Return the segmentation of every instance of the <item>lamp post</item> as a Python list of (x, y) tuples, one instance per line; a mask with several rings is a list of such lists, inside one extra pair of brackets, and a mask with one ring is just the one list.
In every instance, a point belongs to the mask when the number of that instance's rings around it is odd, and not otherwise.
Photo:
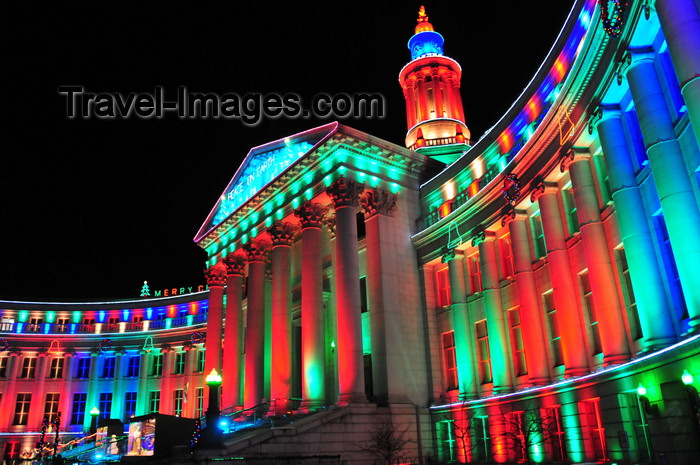
[(206, 383), (209, 388), (209, 398), (207, 410), (205, 414), (206, 420), (206, 427), (202, 432), (202, 442), (204, 446), (210, 448), (223, 447), (221, 440), (222, 432), (219, 426), (220, 410), (220, 389), (222, 382), (222, 376), (213, 368), (209, 375), (205, 376)]
[(96, 433), (97, 425), (97, 418), (100, 414), (100, 413), (99, 409), (95, 406), (90, 410), (89, 414), (91, 415), (91, 419), (90, 434), (94, 434)]

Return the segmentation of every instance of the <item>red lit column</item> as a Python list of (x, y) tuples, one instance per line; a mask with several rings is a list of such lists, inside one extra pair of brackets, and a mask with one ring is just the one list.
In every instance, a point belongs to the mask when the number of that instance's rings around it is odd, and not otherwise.
[(601, 219), (599, 205), (588, 153), (577, 153), (572, 151), (564, 161), (562, 167), (569, 167), (580, 230), (596, 316), (600, 330), (601, 345), (604, 365), (621, 363), (629, 359), (629, 354), (623, 317), (616, 286), (617, 279), (614, 272), (605, 234), (604, 226)]
[(161, 350), (163, 357), (163, 361), (161, 377), (160, 390), (161, 391), (159, 413), (166, 414), (172, 414), (173, 395), (172, 382), (173, 364), (174, 350), (169, 345), (165, 345)]
[(272, 264), (271, 349), (270, 397), (274, 402), (275, 413), (281, 414), (290, 410), (289, 400), (292, 396), (291, 309), (291, 246), (297, 231), (293, 224), (277, 221), (266, 229), (272, 240), (271, 260)]
[(152, 358), (150, 349), (145, 350), (140, 348), (139, 353), (140, 359), (138, 389), (135, 415), (138, 416), (147, 414), (149, 409), (148, 406), (148, 376), (150, 372), (150, 363)]
[[(2, 412), (14, 412), (14, 407), (16, 400), (16, 384), (19, 373), (21, 358), (21, 353), (18, 349), (13, 349), (8, 353), (7, 377), (5, 381), (2, 398), (0, 404)], [(9, 431), (14, 416), (10, 414), (6, 414), (1, 417), (6, 419), (4, 420), (0, 419), (0, 427), (4, 431)]]
[(364, 389), (364, 371), (360, 299), (359, 268), (358, 255), (356, 213), (358, 194), (363, 190), (363, 186), (345, 178), (341, 177), (325, 190), (332, 200), (335, 208), (336, 237), (335, 241), (337, 262), (336, 272), (336, 300), (338, 335), (339, 397), (338, 401), (342, 403), (367, 401)]
[(239, 254), (229, 254), (224, 261), (227, 268), (226, 305), (226, 322), (224, 330), (222, 383), (222, 404), (224, 408), (235, 406), (240, 408), (243, 404), (242, 394), (242, 367), (243, 327), (242, 296), (246, 262), (246, 257)]
[[(209, 289), (209, 301), (207, 318), (206, 341), (205, 374), (209, 374), (214, 369), (221, 373), (222, 348), (223, 298), (223, 290), (226, 283), (226, 266), (222, 263), (218, 263), (204, 271)], [(207, 394), (205, 389), (205, 398)]]
[[(421, 75), (418, 78), (418, 87), (417, 85), (419, 108), (419, 118), (418, 122), (424, 121), (430, 119), (430, 115), (429, 104), (427, 101), (427, 93), (425, 77)], [(422, 73), (422, 70), (417, 72)]]
[(511, 241), (514, 270), (518, 299), (528, 375), (530, 382), (536, 385), (548, 384), (549, 380), (548, 362), (545, 349), (546, 343), (540, 305), (540, 299), (532, 266), (531, 248), (528, 233), (527, 215), (514, 212), (512, 214), (503, 218), (502, 223), (508, 225)]
[(441, 88), (442, 85), (441, 78), (438, 73), (438, 68), (431, 68), (432, 78), (432, 83), (433, 97), (435, 109), (435, 118), (442, 118), (444, 115)]
[(264, 330), (265, 292), (265, 277), (266, 259), (269, 248), (269, 243), (260, 241), (252, 241), (245, 245), (248, 261), (248, 285), (247, 322), (245, 342), (245, 368), (244, 391), (244, 407), (249, 408), (260, 404), (264, 394), (264, 349), (265, 345)]
[(475, 366), (474, 346), (468, 309), (466, 301), (467, 292), (462, 254), (457, 254), (454, 249), (444, 251), (442, 262), (448, 264), (448, 269), (450, 288), (452, 329), (454, 330), (455, 348), (460, 399), (466, 399), (477, 398)]
[(63, 381), (61, 387), (60, 402), (60, 406), (59, 410), (62, 414), (62, 426), (61, 427), (63, 430), (70, 420), (69, 413), (72, 412), (72, 400), (73, 392), (72, 388), (73, 380), (73, 361), (75, 357), (75, 353), (71, 350), (63, 353), (64, 364), (63, 369)]
[(552, 186), (540, 185), (532, 195), (532, 200), (539, 203), (545, 238), (550, 277), (553, 290), (557, 319), (562, 345), (562, 349), (566, 376), (577, 376), (589, 372), (588, 357), (583, 343), (587, 337), (581, 321), (581, 317), (576, 301), (579, 295), (573, 279), (569, 257), (566, 247), (564, 230), (557, 195), (558, 190)]
[(483, 298), (489, 338), (489, 349), (492, 366), (493, 388), (495, 393), (512, 391), (511, 351), (508, 344), (502, 299), (499, 282), (495, 248), (495, 234), (489, 231), (480, 231), (473, 240), (473, 245), (478, 247), (483, 286)]
[(328, 208), (320, 204), (306, 201), (295, 212), (295, 216), (300, 220), (301, 226), (302, 251), (301, 288), (301, 363), (302, 409), (315, 409), (324, 405), (326, 400), (325, 377), (325, 321), (323, 307), (322, 238), (321, 225)]
[(415, 94), (413, 88), (413, 80), (407, 80), (407, 82), (403, 84), (403, 88), (404, 96), (406, 102), (407, 118), (407, 125), (410, 129), (412, 127), (416, 124), (415, 105)]

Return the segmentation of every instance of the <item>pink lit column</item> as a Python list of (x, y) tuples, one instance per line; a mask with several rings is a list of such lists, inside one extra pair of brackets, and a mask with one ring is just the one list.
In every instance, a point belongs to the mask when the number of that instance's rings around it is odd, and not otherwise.
[(518, 299), (528, 375), (531, 383), (538, 385), (549, 383), (549, 375), (548, 362), (545, 349), (547, 344), (544, 332), (544, 325), (541, 314), (540, 297), (537, 289), (535, 277), (532, 267), (531, 247), (528, 232), (527, 215), (513, 212), (512, 215), (504, 217), (501, 224), (508, 225), (510, 234), (515, 277)]
[[(0, 404), (1, 409), (0, 411), (7, 412), (14, 412), (14, 408), (16, 400), (16, 384), (19, 374), (20, 365), (22, 360), (20, 351), (16, 349), (12, 349), (8, 355), (7, 376), (5, 380), (4, 390)], [(12, 423), (13, 415), (7, 414), (0, 417), (0, 427), (4, 431), (8, 431)]]
[(339, 403), (358, 402), (367, 402), (364, 390), (364, 371), (360, 299), (359, 268), (356, 215), (358, 194), (363, 190), (363, 186), (345, 178), (341, 177), (325, 190), (332, 200), (335, 208), (336, 237), (335, 241), (337, 262), (336, 273), (336, 300), (338, 335)]
[(174, 350), (169, 345), (165, 345), (161, 350), (163, 361), (160, 388), (161, 392), (159, 413), (166, 414), (172, 414), (173, 395), (172, 382), (173, 364)]
[(562, 349), (566, 376), (577, 376), (589, 372), (588, 356), (583, 343), (587, 338), (576, 301), (579, 295), (578, 289), (573, 280), (571, 268), (557, 195), (558, 189), (552, 186), (540, 185), (532, 195), (532, 200), (539, 203), (545, 238), (550, 277), (553, 290), (557, 319), (562, 345)]
[(495, 234), (489, 231), (481, 231), (473, 240), (473, 245), (478, 246), (483, 286), (483, 298), (489, 338), (489, 349), (492, 366), (493, 388), (495, 393), (499, 393), (511, 391), (513, 386), (512, 377), (511, 358), (506, 331), (505, 316), (499, 282), (495, 248)]
[(226, 313), (224, 333), (222, 381), (222, 406), (226, 408), (232, 406), (239, 407), (243, 406), (242, 389), (242, 370), (243, 322), (242, 302), (243, 282), (247, 258), (239, 254), (230, 254), (224, 259), (227, 269), (226, 305)]
[[(193, 377), (194, 366), (196, 362), (195, 358), (197, 351), (195, 346), (191, 341), (187, 341), (183, 346), (183, 351), (185, 352), (184, 381), (183, 391), (185, 396), (183, 400), (182, 411), (182, 417), (189, 418), (194, 418), (194, 409), (195, 401), (194, 397), (195, 383), (193, 383)], [(184, 402), (185, 398), (188, 402)]]
[(248, 291), (247, 322), (245, 342), (245, 368), (244, 391), (244, 407), (249, 408), (260, 404), (264, 394), (264, 348), (265, 344), (264, 331), (265, 289), (265, 277), (266, 259), (270, 244), (262, 241), (251, 241), (244, 247), (248, 257)]
[(596, 317), (599, 323), (604, 365), (620, 363), (629, 359), (629, 350), (625, 335), (625, 326), (616, 286), (617, 279), (615, 275), (602, 221), (591, 167), (589, 154), (571, 152), (568, 158), (564, 160), (562, 167), (569, 167), (580, 229)]
[[(226, 266), (222, 263), (218, 263), (204, 271), (209, 289), (209, 302), (207, 318), (207, 323), (205, 369), (205, 377), (214, 369), (221, 373), (222, 348), (221, 350), (222, 340), (223, 306), (223, 290), (226, 283)], [(205, 399), (208, 391), (205, 389)]]
[(295, 211), (295, 215), (301, 222), (302, 258), (301, 281), (301, 351), (302, 409), (316, 409), (324, 405), (326, 401), (325, 378), (325, 345), (323, 299), (322, 238), (321, 226), (327, 208), (320, 204), (306, 201)]
[(291, 291), (291, 246), (297, 230), (293, 224), (277, 221), (266, 229), (272, 241), (271, 259), (272, 265), (271, 348), (270, 396), (274, 401), (274, 410), (280, 415), (291, 409), (290, 401), (292, 393)]
[(46, 369), (49, 357), (47, 352), (38, 352), (37, 354), (36, 379), (33, 384), (32, 403), (28, 420), (28, 427), (32, 429), (36, 428), (40, 429), (43, 418), (45, 398), (45, 387)]
[(72, 389), (73, 379), (73, 361), (75, 358), (75, 353), (71, 350), (63, 353), (64, 364), (63, 371), (63, 382), (61, 386), (60, 402), (60, 406), (59, 410), (62, 414), (62, 424), (66, 425), (69, 420), (69, 414), (72, 410), (72, 399), (73, 393)]

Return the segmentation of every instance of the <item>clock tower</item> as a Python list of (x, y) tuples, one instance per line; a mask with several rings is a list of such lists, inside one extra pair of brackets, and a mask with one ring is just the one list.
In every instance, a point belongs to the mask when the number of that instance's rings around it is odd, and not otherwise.
[(470, 132), (466, 124), (460, 92), (461, 68), (457, 62), (443, 54), (444, 39), (441, 34), (435, 31), (426, 14), (425, 9), (422, 5), (419, 11), (415, 33), (409, 40), (408, 45), (412, 59), (400, 72), (399, 79), (406, 102), (408, 132), (405, 141), (407, 147), (447, 164), (451, 163), (461, 156), (463, 152), (469, 148), (470, 140)]

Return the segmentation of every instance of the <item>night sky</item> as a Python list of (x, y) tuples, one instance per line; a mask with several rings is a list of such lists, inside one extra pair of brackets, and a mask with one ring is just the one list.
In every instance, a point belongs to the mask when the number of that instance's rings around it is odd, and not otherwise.
[[(2, 162), (0, 192), (0, 299), (63, 300), (137, 298), (144, 280), (148, 280), (151, 290), (202, 285), (205, 253), (194, 244), (193, 237), (251, 147), (329, 122), (333, 119), (263, 119), (255, 128), (233, 119), (179, 119), (172, 113), (161, 119), (67, 119), (66, 98), (57, 92), (60, 85), (80, 85), (93, 92), (152, 92), (155, 86), (162, 86), (171, 101), (180, 85), (192, 92), (237, 93), (298, 93), (308, 102), (318, 92), (336, 93), (373, 92), (384, 95), (387, 113), (384, 119), (345, 119), (340, 122), (401, 145), (406, 131), (404, 102), (397, 75), (410, 58), (406, 43), (412, 34), (420, 2), (299, 2), (229, 2), (212, 6), (163, 4), (86, 3), (81, 6), (4, 5), (3, 18)], [(467, 121), (474, 141), (498, 121), (534, 75), (561, 29), (572, 2), (474, 1), (424, 3), (433, 26), (445, 37), (445, 54), (457, 60), (463, 68), (462, 93)]]

